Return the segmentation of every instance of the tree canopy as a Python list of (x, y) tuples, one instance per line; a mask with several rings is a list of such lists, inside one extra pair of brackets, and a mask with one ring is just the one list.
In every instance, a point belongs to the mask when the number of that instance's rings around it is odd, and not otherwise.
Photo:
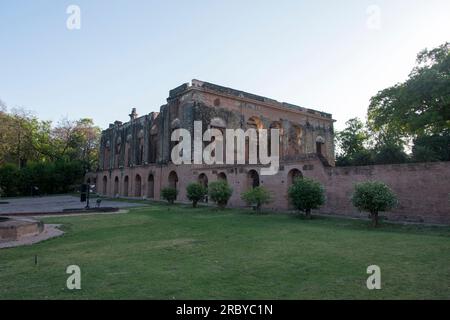
[(424, 50), (418, 54), (416, 65), (405, 82), (394, 85), (381, 91), (371, 99), (368, 114), (369, 125), (375, 131), (395, 132), (400, 136), (411, 137), (450, 134), (450, 43), (446, 43), (432, 50)]

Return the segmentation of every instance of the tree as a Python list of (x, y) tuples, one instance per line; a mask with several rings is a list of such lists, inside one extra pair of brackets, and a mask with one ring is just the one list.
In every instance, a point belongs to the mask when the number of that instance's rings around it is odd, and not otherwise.
[(395, 195), (392, 191), (388, 186), (381, 182), (375, 181), (369, 181), (361, 183), (355, 185), (355, 190), (352, 196), (351, 200), (354, 206), (361, 211), (366, 211), (370, 213), (372, 219), (372, 223), (374, 227), (378, 227), (379, 212), (387, 211), (393, 208), (397, 205), (397, 200)]
[(436, 135), (448, 135), (450, 128), (450, 43), (446, 43), (432, 50), (425, 50), (418, 54), (416, 65), (405, 82), (397, 84), (381, 91), (371, 99), (368, 114), (369, 126), (376, 132), (383, 130), (389, 132), (393, 132), (402, 137), (412, 137)]
[(431, 136), (423, 136), (419, 137), (414, 140), (414, 145), (412, 149), (412, 157), (413, 161), (419, 162), (436, 161), (450, 161), (450, 135), (435, 135)]
[(407, 154), (403, 151), (403, 147), (399, 145), (393, 144), (383, 144), (375, 149), (374, 154), (374, 164), (398, 164), (405, 163), (409, 160)]
[(209, 184), (208, 188), (208, 192), (210, 199), (211, 199), (218, 204), (217, 205), (221, 208), (225, 208), (232, 194), (233, 190), (226, 181), (222, 180), (219, 181), (216, 181)]
[(254, 206), (254, 209), (260, 214), (261, 210), (262, 205), (272, 202), (272, 198), (270, 192), (265, 188), (261, 186), (257, 186), (259, 187), (251, 188), (241, 194), (241, 198), (249, 205)]
[(311, 210), (318, 208), (325, 203), (324, 189), (320, 183), (311, 179), (305, 178), (299, 178), (294, 181), (293, 185), (289, 188), (288, 193), (290, 199), (292, 204), (297, 210), (305, 212), (307, 218), (311, 219)]
[(166, 187), (161, 190), (161, 194), (162, 198), (166, 200), (170, 204), (174, 204), (174, 202), (176, 199), (178, 192), (179, 191), (174, 188), (170, 187)]
[(345, 129), (336, 133), (336, 139), (337, 145), (339, 150), (336, 161), (336, 165), (341, 166), (364, 165), (369, 165), (373, 164), (373, 158), (372, 153), (367, 147), (369, 136), (368, 132), (363, 122), (357, 118), (354, 118), (347, 121)]
[(205, 188), (202, 184), (194, 182), (189, 184), (186, 189), (187, 191), (187, 196), (189, 200), (193, 202), (193, 207), (195, 208), (197, 207), (197, 203), (202, 200), (206, 196), (207, 192), (207, 188)]

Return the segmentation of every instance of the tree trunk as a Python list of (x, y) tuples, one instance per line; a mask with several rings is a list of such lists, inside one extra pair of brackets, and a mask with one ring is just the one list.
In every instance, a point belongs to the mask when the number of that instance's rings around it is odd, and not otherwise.
[(307, 219), (311, 219), (311, 209), (306, 209), (305, 211), (306, 217)]
[(372, 226), (376, 228), (376, 226), (377, 228), (379, 223), (378, 212), (373, 212), (371, 213), (372, 221)]
[(193, 201), (193, 208), (197, 208), (197, 201)]

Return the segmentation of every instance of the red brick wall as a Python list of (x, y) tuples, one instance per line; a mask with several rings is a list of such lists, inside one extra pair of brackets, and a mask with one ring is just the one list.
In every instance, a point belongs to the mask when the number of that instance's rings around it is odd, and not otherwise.
[[(324, 167), (316, 157), (296, 163), (285, 163), (279, 173), (273, 176), (260, 176), (261, 185), (270, 190), (274, 201), (270, 204), (265, 206), (265, 210), (284, 211), (289, 208), (288, 203), (289, 172), (294, 169), (300, 170), (303, 176), (320, 181), (326, 189), (326, 203), (318, 212), (328, 214), (361, 217), (367, 217), (368, 213), (360, 213), (352, 205), (350, 199), (355, 183), (363, 181), (374, 180), (385, 182), (397, 195), (399, 202), (399, 207), (387, 213), (381, 213), (389, 220), (450, 224), (450, 162), (391, 165), (383, 165), (360, 167)], [(115, 196), (113, 182), (116, 176), (120, 178), (119, 196), (124, 196), (124, 177), (129, 176), (128, 195), (135, 198), (136, 184), (136, 175), (140, 175), (142, 183), (141, 187), (142, 197), (146, 197), (148, 193), (148, 177), (151, 172), (154, 176), (154, 199), (160, 199), (160, 190), (168, 185), (168, 176), (171, 171), (176, 171), (179, 180), (178, 185), (179, 194), (178, 200), (187, 201), (185, 188), (190, 182), (196, 181), (201, 173), (206, 174), (209, 182), (217, 180), (217, 175), (222, 172), (226, 173), (227, 179), (234, 191), (229, 203), (233, 207), (247, 206), (241, 199), (241, 193), (248, 189), (247, 172), (251, 169), (260, 169), (252, 166), (236, 167), (235, 171), (225, 168), (213, 168), (206, 166), (177, 166), (171, 165), (161, 166), (149, 165), (123, 169), (115, 169), (110, 172), (106, 171), (97, 174), (97, 190), (102, 194), (102, 184), (103, 176), (107, 176), (108, 181), (106, 195)]]
[(382, 213), (390, 220), (395, 220), (450, 224), (450, 162), (440, 162), (436, 163), (428, 163), (355, 167), (325, 168), (326, 178), (323, 182), (326, 188), (327, 198), (326, 204), (320, 211), (324, 213), (329, 213), (341, 215), (367, 216), (367, 213), (360, 213), (352, 206), (350, 199), (355, 183), (370, 180), (384, 181), (396, 194), (399, 201), (399, 207), (387, 213)]

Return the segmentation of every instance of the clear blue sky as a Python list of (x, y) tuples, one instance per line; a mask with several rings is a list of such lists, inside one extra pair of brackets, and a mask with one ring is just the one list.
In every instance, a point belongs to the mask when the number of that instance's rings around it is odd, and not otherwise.
[[(115, 120), (127, 120), (130, 108), (137, 107), (139, 115), (155, 111), (164, 103), (170, 89), (196, 78), (311, 108), (316, 108), (333, 114), (340, 129), (349, 118), (357, 116), (364, 119), (370, 97), (379, 90), (405, 79), (413, 66), (416, 54), (425, 47), (433, 47), (450, 40), (450, 0), (404, 0), (368, 1), (362, 0), (330, 1), (192, 0), (187, 1), (111, 0), (0, 0), (0, 98), (10, 107), (23, 107), (34, 111), (39, 118), (57, 121), (63, 117), (73, 118), (90, 117), (103, 128)], [(81, 29), (71, 31), (66, 28), (67, 6), (77, 4), (81, 10)], [(380, 11), (379, 29), (368, 28), (368, 19), (373, 19), (373, 11), (367, 12), (370, 5), (377, 5)]]

